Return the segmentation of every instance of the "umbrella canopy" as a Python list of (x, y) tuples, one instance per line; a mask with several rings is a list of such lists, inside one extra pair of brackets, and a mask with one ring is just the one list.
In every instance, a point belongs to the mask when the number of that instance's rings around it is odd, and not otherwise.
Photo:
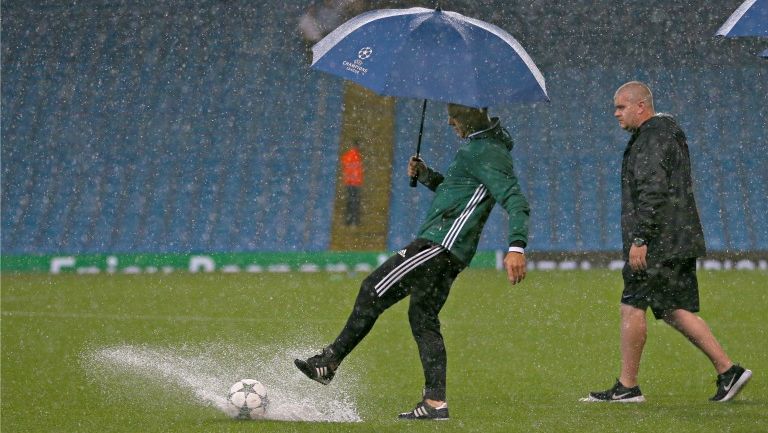
[(730, 37), (752, 36), (763, 37), (768, 37), (768, 0), (745, 0), (739, 7), (718, 30), (716, 35)]
[(313, 68), (353, 81), (382, 95), (419, 98), (478, 107), (512, 103), (548, 101), (544, 78), (521, 44), (505, 31), (494, 25), (453, 12), (415, 7), (408, 9), (388, 9), (371, 11), (350, 19), (313, 46)]

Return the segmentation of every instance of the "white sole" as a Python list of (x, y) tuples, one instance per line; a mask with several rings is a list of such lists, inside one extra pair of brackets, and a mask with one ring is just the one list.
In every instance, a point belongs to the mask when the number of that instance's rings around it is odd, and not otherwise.
[(635, 397), (625, 399), (611, 400), (605, 400), (597, 399), (591, 396), (579, 399), (580, 402), (606, 403), (641, 403), (646, 401), (643, 395)]

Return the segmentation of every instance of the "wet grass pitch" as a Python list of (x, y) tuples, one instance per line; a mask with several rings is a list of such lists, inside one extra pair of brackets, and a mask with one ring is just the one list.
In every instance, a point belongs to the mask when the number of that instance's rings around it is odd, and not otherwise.
[[(649, 336), (639, 378), (647, 402), (639, 405), (590, 404), (577, 401), (591, 390), (608, 389), (619, 373), (618, 309), (621, 281), (618, 271), (531, 271), (523, 284), (512, 287), (498, 271), (468, 269), (458, 278), (440, 318), (449, 354), (448, 397), (452, 419), (446, 422), (398, 422), (395, 414), (411, 408), (419, 399), (423, 382), (416, 349), (407, 324), (407, 300), (383, 314), (371, 333), (341, 367), (331, 385), (324, 387), (301, 376), (292, 366), (292, 357), (311, 355), (333, 339), (346, 320), (363, 275), (320, 273), (97, 275), (2, 275), (2, 431), (17, 432), (251, 432), (616, 432), (620, 431), (731, 432), (768, 432), (768, 391), (766, 385), (768, 334), (768, 274), (763, 271), (700, 272), (702, 315), (732, 358), (755, 372), (751, 382), (733, 403), (717, 404), (707, 401), (715, 389), (715, 373), (707, 359), (675, 331), (649, 317)], [(231, 420), (222, 409), (229, 385), (246, 376), (265, 382), (272, 401), (266, 421)]]

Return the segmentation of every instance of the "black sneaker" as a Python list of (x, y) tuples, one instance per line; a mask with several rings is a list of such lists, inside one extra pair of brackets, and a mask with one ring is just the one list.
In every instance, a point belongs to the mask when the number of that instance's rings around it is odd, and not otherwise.
[(725, 402), (734, 398), (748, 382), (752, 375), (751, 371), (736, 364), (734, 364), (730, 369), (723, 373), (718, 375), (716, 382), (717, 384), (717, 393), (709, 400), (717, 402)]
[(320, 383), (326, 385), (330, 383), (334, 376), (339, 364), (334, 355), (330, 347), (325, 347), (321, 354), (310, 357), (306, 361), (298, 359), (293, 360), (296, 367), (304, 373), (307, 377)]
[(440, 407), (434, 408), (424, 401), (420, 401), (412, 411), (398, 414), (398, 419), (405, 420), (449, 420), (449, 415), (447, 403), (443, 403)]
[(638, 385), (630, 388), (626, 387), (617, 379), (616, 384), (610, 389), (600, 392), (590, 392), (589, 397), (581, 398), (580, 401), (587, 402), (606, 402), (629, 403), (638, 403), (646, 401)]

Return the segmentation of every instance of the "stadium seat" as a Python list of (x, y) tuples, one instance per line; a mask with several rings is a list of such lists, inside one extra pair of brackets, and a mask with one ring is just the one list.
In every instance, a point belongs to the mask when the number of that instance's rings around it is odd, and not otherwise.
[[(194, 10), (166, 14), (167, 4), (140, 1), (127, 5), (60, 4), (31, 5), (3, 4), (4, 24), (2, 106), (2, 207), (0, 211), (3, 254), (229, 251), (323, 251), (329, 247), (344, 89), (342, 80), (309, 69), (301, 37), (284, 27), (296, 22), (298, 9), (260, 2), (199, 4)], [(517, 144), (513, 153), (520, 182), (531, 203), (530, 248), (539, 251), (617, 251), (621, 246), (619, 177), (621, 153), (627, 138), (611, 116), (610, 95), (629, 73), (620, 67), (555, 69), (543, 67), (552, 103), (490, 108), (503, 119)], [(719, 70), (651, 67), (635, 78), (646, 79), (655, 87), (660, 108), (677, 115), (689, 137), (697, 197), (709, 250), (768, 250), (768, 212), (765, 84), (758, 68), (741, 66)], [(409, 189), (400, 165), (413, 153), (421, 105), (416, 99), (398, 99), (387, 247), (397, 249), (413, 237), (433, 195), (426, 188)], [(443, 104), (428, 105), (422, 156), (433, 166), (444, 171), (460, 141), (446, 125)], [(506, 215), (495, 208), (480, 242), (480, 249), (500, 249), (506, 234)], [(540, 6), (531, 5), (531, 14), (546, 14)]]

